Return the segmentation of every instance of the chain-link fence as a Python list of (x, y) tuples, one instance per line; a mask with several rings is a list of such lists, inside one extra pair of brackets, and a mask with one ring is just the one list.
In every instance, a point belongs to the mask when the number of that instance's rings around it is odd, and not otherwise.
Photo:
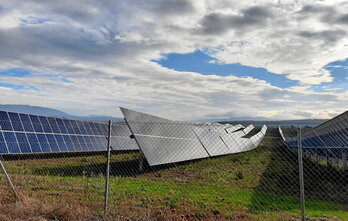
[[(297, 128), (282, 128), (281, 134), (278, 128), (271, 128), (224, 124), (204, 124), (176, 122), (163, 119), (137, 118), (127, 118), (127, 123), (112, 122), (110, 134), (106, 122), (98, 136), (82, 135), (70, 136), (71, 144), (76, 150), (72, 152), (67, 152), (28, 154), (2, 154), (2, 161), (19, 195), (18, 201), (13, 197), (11, 189), (5, 179), (0, 179), (0, 220), (184, 220), (294, 220), (301, 219), (301, 205), (307, 217), (320, 220), (348, 220), (348, 197), (346, 161), (346, 153), (343, 148), (348, 134), (342, 130), (343, 126), (331, 125), (314, 135), (312, 129), (301, 129), (301, 137)], [(54, 142), (47, 137), (47, 148), (70, 149), (69, 144), (61, 133), (63, 140), (54, 136)], [(108, 163), (108, 136), (110, 141), (109, 178), (106, 182)], [(301, 174), (303, 174), (303, 186), (304, 200), (301, 204)], [(106, 185), (109, 187), (106, 214), (105, 209)], [(6, 141), (5, 130), (1, 130), (2, 140)], [(36, 132), (37, 144), (43, 146)], [(28, 140), (31, 133), (24, 133)], [(96, 151), (94, 146), (104, 147)], [(325, 147), (316, 142), (326, 143)], [(341, 131), (338, 135), (331, 131)], [(18, 135), (16, 142), (21, 142)]]

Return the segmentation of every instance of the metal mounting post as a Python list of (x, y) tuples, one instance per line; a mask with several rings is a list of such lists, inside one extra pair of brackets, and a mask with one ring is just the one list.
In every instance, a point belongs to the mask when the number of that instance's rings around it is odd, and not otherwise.
[[(139, 161), (138, 168), (139, 172), (142, 172), (143, 171), (144, 159), (144, 155), (141, 149), (140, 148), (140, 152)], [(129, 123), (125, 117), (124, 120), (126, 123), (131, 133), (130, 137), (131, 139), (135, 139), (135, 140), (137, 144), (139, 148), (140, 146), (136, 138), (135, 137), (134, 132), (133, 132), (131, 127), (130, 127)]]
[(342, 165), (343, 169), (347, 169), (347, 154), (346, 150), (342, 150)]
[(109, 186), (109, 182), (110, 166), (111, 148), (110, 144), (111, 132), (111, 127), (112, 123), (110, 119), (109, 121), (108, 126), (108, 130), (107, 147), (107, 158), (106, 173), (105, 190), (105, 194), (104, 209), (104, 213), (106, 213), (108, 208), (108, 204)]
[(302, 140), (301, 129), (299, 126), (298, 131), (298, 155), (299, 173), (300, 189), (300, 193), (301, 211), (301, 220), (304, 221), (305, 221), (305, 205), (304, 188), (304, 184), (303, 165), (303, 161)]

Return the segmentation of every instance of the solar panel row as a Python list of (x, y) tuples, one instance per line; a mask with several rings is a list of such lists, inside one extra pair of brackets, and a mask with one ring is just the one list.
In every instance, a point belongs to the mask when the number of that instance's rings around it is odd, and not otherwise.
[[(95, 122), (83, 121), (60, 118), (50, 117), (19, 113), (0, 111), (0, 154), (42, 153), (76, 152), (97, 151), (105, 151), (107, 147), (107, 123), (101, 122)], [(134, 150), (138, 148), (134, 140), (129, 138), (130, 132), (126, 123), (113, 123), (112, 131), (111, 144), (114, 150)]]
[[(302, 144), (303, 150), (306, 154), (318, 156), (322, 156), (330, 158), (341, 159), (345, 150), (348, 148), (348, 112), (345, 112), (337, 116), (310, 130), (302, 135)], [(285, 138), (282, 129), (278, 128), (282, 138), (287, 146), (291, 149), (296, 150), (298, 147), (298, 141), (296, 137), (288, 139)]]
[(230, 134), (225, 130), (234, 126), (232, 125), (210, 124), (197, 124), (172, 121), (132, 110), (120, 108), (140, 148), (148, 162), (151, 166), (185, 161), (190, 160), (206, 158), (212, 156), (217, 156), (247, 151), (256, 148), (263, 138), (267, 129), (265, 125), (260, 132), (250, 138), (241, 138), (255, 128), (251, 125), (241, 131), (233, 132), (243, 127), (238, 125), (232, 129)]

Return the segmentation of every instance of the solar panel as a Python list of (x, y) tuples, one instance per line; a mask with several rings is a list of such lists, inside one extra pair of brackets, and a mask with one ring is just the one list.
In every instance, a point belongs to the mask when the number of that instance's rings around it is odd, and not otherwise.
[(194, 130), (198, 138), (209, 154), (211, 156), (216, 156), (228, 154), (230, 153), (229, 149), (221, 138), (220, 133), (207, 127), (195, 127)]
[[(103, 122), (91, 122), (52, 117), (41, 116), (28, 114), (0, 111), (0, 154), (19, 154), (42, 153), (78, 152), (97, 151), (106, 151), (107, 147), (107, 123)], [(127, 124), (123, 122), (112, 123), (112, 132), (110, 142), (113, 150), (135, 150), (139, 149), (135, 141), (130, 138), (131, 133)]]
[(230, 150), (229, 154), (242, 152), (249, 151), (256, 148), (260, 143), (263, 139), (266, 133), (267, 129), (265, 125), (261, 128), (260, 132), (249, 138), (243, 138), (243, 136), (247, 135), (254, 127), (253, 125), (249, 125), (248, 127), (243, 130), (232, 133), (225, 134), (221, 136), (221, 137), (224, 142), (228, 147)]
[[(251, 131), (255, 127), (251, 125), (243, 130), (232, 133), (227, 133), (225, 129), (233, 126), (231, 125), (213, 124), (209, 125), (205, 124), (193, 124), (168, 120), (143, 113), (123, 108), (120, 108), (141, 150), (148, 162), (150, 166), (178, 162), (228, 154), (246, 151), (256, 148), (264, 136), (268, 127), (264, 126), (261, 131), (249, 139), (250, 138), (241, 138)], [(238, 150), (234, 149), (238, 146)]]
[(181, 122), (176, 122), (146, 114), (123, 108), (120, 108), (137, 142), (148, 162), (151, 166), (178, 162), (209, 157), (207, 152), (197, 138), (193, 130), (194, 126), (192, 124), (188, 124)]
[(243, 125), (239, 124), (237, 125), (233, 125), (235, 126), (228, 127), (225, 129), (227, 133), (231, 133), (243, 128), (245, 128)]

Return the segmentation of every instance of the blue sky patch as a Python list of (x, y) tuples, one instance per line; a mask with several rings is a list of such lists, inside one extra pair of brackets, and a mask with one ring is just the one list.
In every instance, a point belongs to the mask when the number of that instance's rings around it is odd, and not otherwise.
[(332, 82), (324, 83), (321, 84), (317, 86), (313, 86), (311, 90), (318, 92), (328, 92), (326, 91), (341, 92), (339, 93), (346, 92), (348, 89), (348, 59), (344, 59), (346, 60), (337, 61), (327, 64), (324, 68), (328, 70), (329, 70), (333, 78), (334, 78)]
[(205, 75), (214, 75), (227, 76), (231, 75), (239, 77), (251, 77), (257, 79), (264, 80), (272, 85), (283, 88), (286, 88), (299, 85), (299, 82), (294, 80), (289, 79), (283, 74), (276, 74), (269, 72), (263, 68), (258, 68), (247, 66), (242, 65), (237, 63), (235, 64), (219, 64), (216, 59), (198, 50), (194, 52), (186, 54), (178, 54), (174, 53), (165, 55), (165, 58), (160, 60), (153, 60), (157, 63), (164, 67), (180, 71), (194, 72), (199, 73)]
[(15, 77), (24, 77), (32, 74), (32, 72), (30, 70), (21, 68), (12, 68), (10, 69), (3, 69), (1, 70), (0, 68), (0, 76)]
[(51, 21), (50, 19), (36, 17), (32, 16), (30, 16), (24, 19), (20, 19), (20, 20), (23, 25), (34, 24), (42, 24), (46, 22)]
[(8, 83), (4, 82), (0, 82), (0, 87), (4, 87), (9, 88), (16, 90), (38, 90), (38, 88), (33, 86), (29, 86), (17, 84)]

